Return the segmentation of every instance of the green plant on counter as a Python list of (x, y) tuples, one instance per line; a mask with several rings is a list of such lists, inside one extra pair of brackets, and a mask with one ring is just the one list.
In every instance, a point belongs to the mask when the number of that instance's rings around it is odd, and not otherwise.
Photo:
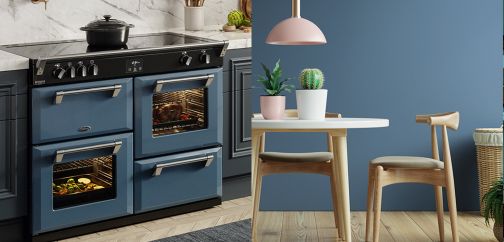
[(496, 224), (503, 225), (503, 179), (502, 177), (493, 184), (487, 193), (483, 196), (482, 200), (485, 204), (484, 215), (487, 226), (489, 223), (489, 219), (493, 219)]
[(228, 15), (228, 25), (230, 26), (235, 25), (236, 27), (240, 27), (244, 21), (245, 20), (245, 16), (242, 11), (238, 10), (232, 10)]
[(300, 80), (301, 87), (304, 89), (320, 89), (323, 87), (324, 83), (324, 76), (323, 72), (319, 69), (304, 69), (300, 74), (299, 80)]
[(258, 80), (264, 87), (265, 92), (270, 96), (278, 96), (284, 91), (291, 92), (294, 88), (294, 86), (286, 83), (290, 80), (287, 78), (282, 81), (282, 70), (280, 66), (280, 60), (278, 60), (275, 65), (273, 71), (269, 71), (271, 70), (263, 64), (261, 64), (263, 69), (265, 73), (265, 76), (261, 76)]

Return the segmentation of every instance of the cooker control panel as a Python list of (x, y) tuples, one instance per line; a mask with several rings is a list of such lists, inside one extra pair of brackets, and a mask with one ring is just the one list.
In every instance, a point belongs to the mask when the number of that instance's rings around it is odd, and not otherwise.
[(51, 85), (121, 78), (132, 77), (140, 75), (161, 74), (220, 67), (223, 66), (222, 46), (205, 46), (205, 47), (164, 51), (155, 50), (129, 53), (128, 55), (122, 54), (98, 55), (57, 59), (44, 61), (37, 64), (36, 60), (31, 60), (31, 70), (33, 74), (32, 85), (37, 86)]
[(97, 64), (95, 64), (94, 60), (90, 60), (87, 66), (83, 61), (79, 61), (75, 63), (69, 62), (64, 64), (62, 63), (56, 63), (53, 68), (52, 75), (55, 78), (59, 80), (68, 79), (74, 79), (80, 77), (80, 78), (90, 76), (98, 76), (99, 72), (99, 68)]

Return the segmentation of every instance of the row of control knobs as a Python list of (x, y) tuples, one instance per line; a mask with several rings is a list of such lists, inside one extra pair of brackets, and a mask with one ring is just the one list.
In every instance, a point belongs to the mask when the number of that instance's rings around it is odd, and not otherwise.
[(90, 65), (86, 66), (83, 62), (78, 62), (76, 67), (74, 66), (70, 63), (67, 64), (67, 66), (63, 66), (60, 64), (56, 64), (54, 69), (53, 70), (53, 76), (58, 79), (69, 78), (83, 77), (90, 76), (97, 76), (98, 74), (99, 69), (97, 65), (90, 61)]
[[(180, 64), (187, 66), (189, 66), (191, 63), (193, 58), (192, 57), (188, 55), (188, 53), (184, 51), (183, 53), (182, 51), (182, 55), (179, 60)], [(199, 56), (199, 61), (202, 63), (206, 64), (210, 64), (210, 56), (204, 49)]]

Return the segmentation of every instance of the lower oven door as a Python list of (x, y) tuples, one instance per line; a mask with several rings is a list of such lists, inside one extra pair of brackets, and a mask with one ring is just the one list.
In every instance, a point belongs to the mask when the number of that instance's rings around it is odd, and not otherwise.
[(134, 79), (135, 137), (135, 158), (142, 158), (165, 154), (216, 146), (222, 143), (222, 75), (222, 70), (220, 68), (162, 75), (140, 77)]
[(129, 214), (133, 213), (133, 183), (132, 172), (133, 168), (132, 133), (95, 138), (33, 147), (32, 154), (32, 231), (34, 235), (45, 232), (69, 227)]
[(136, 160), (134, 168), (134, 201), (135, 213), (139, 213), (162, 208), (218, 197), (222, 197), (222, 158), (221, 147), (214, 148), (185, 153), (137, 161)]

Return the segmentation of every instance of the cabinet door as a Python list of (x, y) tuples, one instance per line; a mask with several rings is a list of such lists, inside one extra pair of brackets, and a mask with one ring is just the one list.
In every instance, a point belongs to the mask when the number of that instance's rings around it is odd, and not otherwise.
[(27, 169), (26, 165), (27, 155), (27, 127), (26, 112), (27, 108), (26, 101), (26, 71), (13, 71), (11, 72), (0, 72), (0, 209), (0, 221), (25, 216), (27, 208), (26, 193)]
[(227, 73), (230, 92), (224, 93), (225, 107), (224, 117), (225, 121), (224, 126), (224, 133), (225, 137), (224, 146), (225, 157), (223, 161), (223, 176), (227, 177), (247, 174), (250, 173), (251, 136), (251, 130), (250, 119), (252, 116), (251, 101), (251, 76), (251, 57), (238, 57), (230, 59), (231, 67), (229, 73)]
[(0, 121), (0, 209), (0, 221), (20, 217), (26, 215), (26, 176), (27, 178), (26, 163), (27, 145), (22, 130), (26, 130), (26, 119), (22, 119), (18, 120), (8, 120)]

